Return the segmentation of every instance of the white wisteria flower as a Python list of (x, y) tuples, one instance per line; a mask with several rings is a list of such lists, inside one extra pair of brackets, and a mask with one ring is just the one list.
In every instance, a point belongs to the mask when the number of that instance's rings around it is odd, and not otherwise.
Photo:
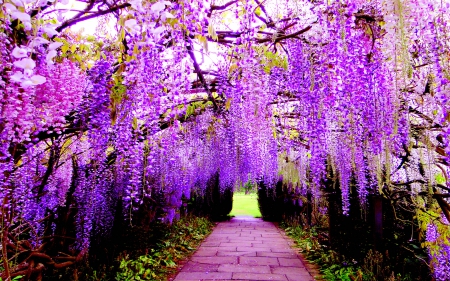
[(154, 3), (151, 7), (151, 11), (154, 13), (155, 13), (159, 14), (161, 11), (165, 9), (165, 4), (162, 1)]
[(21, 12), (16, 10), (11, 13), (12, 18), (14, 19), (18, 19), (23, 22), (29, 22), (31, 21), (31, 17), (27, 13)]
[(24, 76), (22, 72), (18, 71), (17, 71), (12, 75), (11, 74), (10, 79), (15, 82), (21, 82), (23, 80)]
[(44, 32), (45, 33), (50, 37), (51, 37), (55, 36), (59, 34), (60, 33), (55, 30), (57, 26), (58, 25), (51, 25), (49, 24), (43, 27), (42, 28), (42, 29)]
[(27, 57), (27, 49), (25, 48), (20, 48), (16, 46), (13, 50), (12, 53), (12, 55), (16, 58), (22, 58)]
[(20, 0), (11, 0), (12, 3), (17, 7), (24, 7), (24, 3)]
[(31, 81), (33, 85), (38, 85), (42, 84), (46, 82), (46, 78), (44, 76), (38, 75), (34, 75), (30, 77), (30, 81)]
[(51, 44), (50, 42), (48, 49), (51, 50), (55, 50), (62, 46), (64, 44), (60, 42), (52, 42)]
[(55, 58), (57, 54), (57, 51), (55, 50), (51, 50), (47, 53), (46, 58), (47, 65), (48, 64), (53, 64), (52, 58), (53, 60), (54, 56)]
[(17, 67), (26, 70), (33, 70), (36, 66), (36, 65), (35, 61), (30, 58), (25, 58), (19, 61), (15, 61), (14, 64)]
[(124, 24), (130, 33), (135, 34), (139, 32), (140, 32), (140, 27), (137, 23), (136, 19), (130, 19), (126, 21), (125, 22)]
[(160, 26), (156, 28), (151, 31), (151, 33), (152, 33), (156, 36), (158, 36), (165, 31), (165, 27), (164, 26)]
[(153, 13), (158, 15), (159, 13), (165, 9), (166, 5), (170, 7), (172, 4), (168, 1), (160, 1), (155, 3), (151, 6), (151, 10)]
[(4, 5), (4, 6), (10, 14), (13, 12), (17, 11), (16, 5), (15, 7), (14, 5), (10, 3), (6, 3), (2, 5)]
[(50, 42), (46, 39), (41, 37), (36, 37), (32, 39), (29, 45), (29, 47), (34, 48), (35, 48), (43, 44), (47, 44)]
[(172, 14), (166, 11), (163, 11), (161, 14), (161, 19), (164, 21), (169, 18), (175, 18)]
[(28, 76), (19, 71), (16, 71), (15, 73), (10, 76), (10, 79), (15, 82), (20, 83), (20, 85), (24, 88), (25, 88), (42, 84), (46, 82), (46, 78), (44, 76), (38, 75), (34, 75)]
[(131, 4), (132, 8), (140, 12), (143, 12), (144, 10), (143, 6), (142, 5), (142, 0), (131, 0), (129, 3)]

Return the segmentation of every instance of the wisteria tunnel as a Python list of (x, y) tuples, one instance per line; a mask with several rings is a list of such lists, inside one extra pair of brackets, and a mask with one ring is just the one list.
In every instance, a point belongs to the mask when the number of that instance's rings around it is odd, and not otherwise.
[(0, 0), (0, 239), (0, 280), (164, 280), (149, 268), (153, 264), (159, 270), (169, 270), (180, 257), (166, 249), (169, 244), (193, 250), (186, 242), (160, 242), (173, 236), (184, 241), (206, 235), (199, 230), (212, 227), (211, 221), (227, 220), (233, 205), (233, 195), (244, 190), (256, 193), (262, 220), (275, 221), (296, 239), (309, 259), (321, 266), (322, 280), (450, 280), (450, 0)]

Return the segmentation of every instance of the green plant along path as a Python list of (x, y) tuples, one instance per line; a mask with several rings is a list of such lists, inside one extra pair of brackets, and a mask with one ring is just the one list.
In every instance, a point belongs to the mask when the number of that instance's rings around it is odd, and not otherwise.
[(389, 255), (387, 251), (384, 255), (376, 251), (369, 250), (361, 264), (354, 260), (349, 260), (337, 252), (330, 249), (319, 241), (320, 230), (314, 227), (305, 229), (294, 223), (283, 222), (280, 226), (284, 229), (287, 235), (293, 239), (303, 256), (310, 262), (319, 265), (323, 280), (330, 281), (369, 281), (386, 280), (390, 281), (411, 280), (415, 280), (407, 273), (405, 277), (400, 274), (395, 274), (390, 267)]
[(87, 280), (103, 281), (110, 280), (124, 281), (143, 280), (167, 280), (168, 276), (176, 271), (178, 261), (186, 258), (193, 252), (204, 238), (211, 232), (213, 225), (211, 222), (204, 218), (188, 216), (189, 217), (183, 217), (178, 221), (167, 227), (162, 238), (154, 248), (150, 249), (146, 254), (132, 257), (125, 252), (122, 253), (118, 259), (120, 266), (111, 268), (106, 272), (93, 272), (91, 279), (87, 276), (81, 276)]
[(233, 196), (233, 208), (230, 214), (230, 216), (246, 216), (261, 217), (261, 214), (258, 206), (257, 199), (257, 195), (254, 193), (246, 194), (243, 192), (236, 192)]

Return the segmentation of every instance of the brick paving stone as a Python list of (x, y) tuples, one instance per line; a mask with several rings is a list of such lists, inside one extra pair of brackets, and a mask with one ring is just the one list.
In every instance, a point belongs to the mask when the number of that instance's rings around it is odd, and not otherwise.
[(208, 236), (204, 241), (205, 242), (225, 242), (229, 241), (229, 238), (227, 237), (221, 237), (221, 236), (219, 237), (215, 236), (217, 237), (212, 237)]
[(183, 268), (183, 272), (198, 272), (202, 271), (207, 272), (217, 272), (218, 270), (219, 264), (203, 264), (191, 261), (190, 261), (186, 263)]
[(224, 252), (219, 251), (218, 253), (217, 251), (217, 256), (247, 256), (256, 257), (256, 252), (252, 251), (242, 252), (228, 252), (224, 251)]
[(286, 246), (287, 247), (283, 247), (271, 248), (271, 251), (274, 252), (284, 253), (288, 252), (288, 253), (292, 251), (292, 249), (290, 247)]
[(259, 251), (269, 251), (272, 249), (269, 247), (251, 246), (248, 246), (244, 247), (237, 247), (236, 251), (256, 251), (254, 252)]
[(289, 243), (285, 241), (287, 240), (283, 238), (274, 238), (276, 237), (271, 238), (263, 237), (265, 238), (259, 238), (258, 240), (263, 242), (261, 243)]
[(216, 247), (221, 245), (223, 243), (221, 242), (208, 242), (210, 241), (202, 243), (202, 246), (205, 247)]
[(297, 254), (293, 252), (274, 252), (258, 251), (256, 254), (256, 256), (266, 257), (270, 257), (287, 258), (296, 258), (297, 256)]
[(250, 242), (252, 246), (258, 246), (256, 247), (261, 246), (266, 246), (264, 245), (263, 245), (262, 241), (255, 240), (253, 241), (247, 241), (245, 242)]
[(225, 222), (219, 223), (177, 275), (173, 281), (212, 280), (218, 281), (223, 280), (244, 281), (269, 280), (292, 281), (309, 281), (314, 280), (295, 251), (291, 247), (293, 242), (277, 228), (272, 223), (249, 217), (237, 217)]
[(211, 257), (192, 257), (191, 260), (192, 261), (199, 263), (210, 264), (236, 264), (237, 262), (237, 257), (224, 257), (215, 256)]
[(229, 272), (236, 273), (234, 272), (249, 273), (271, 273), (271, 270), (269, 266), (254, 266), (238, 264), (224, 264), (219, 266), (218, 271), (219, 272)]
[(239, 247), (245, 247), (250, 245), (251, 247), (251, 241), (249, 244), (249, 241), (243, 241), (239, 242), (221, 242), (220, 244), (221, 248), (222, 246)]
[(261, 237), (261, 234), (244, 233), (241, 233), (240, 236), (243, 237)]
[[(202, 281), (229, 281), (231, 280), (223, 279), (202, 279)], [(234, 280), (233, 278), (233, 281), (253, 281), (251, 280), (240, 280), (238, 279)], [(192, 281), (191, 279), (190, 281)]]
[(233, 273), (232, 276), (233, 279), (238, 279), (257, 280), (262, 280), (262, 281), (266, 280), (270, 280), (287, 281), (287, 277), (285, 275), (281, 274), (274, 274), (254, 273), (241, 273), (237, 272), (239, 273)]
[(297, 258), (293, 259), (289, 258), (278, 258), (278, 259), (280, 266), (293, 267), (302, 267), (304, 266), (301, 260)]
[(229, 234), (213, 234), (215, 235), (211, 237), (207, 237), (211, 239), (211, 240), (208, 241), (218, 241), (218, 239), (229, 239), (227, 238), (231, 235)]
[(306, 269), (305, 267), (272, 267), (271, 269), (272, 273), (281, 274), (294, 274), (306, 276), (310, 276), (310, 275)]
[(210, 249), (206, 250), (200, 249), (196, 251), (193, 255), (193, 256), (197, 257), (201, 257), (201, 256), (205, 257), (206, 256), (208, 257), (212, 256), (216, 256), (218, 252), (219, 251), (215, 249), (213, 250), (208, 250)]
[(231, 252), (236, 251), (237, 247), (222, 246), (218, 246), (217, 249), (219, 251), (229, 251)]
[(289, 241), (283, 238), (277, 238), (279, 239), (262, 240), (261, 240), (263, 245), (264, 244), (276, 246), (283, 246), (281, 245), (287, 246), (289, 245)]
[(174, 281), (185, 280), (194, 280), (213, 279), (231, 279), (232, 277), (232, 273), (230, 272), (180, 272), (182, 273), (178, 274)]
[(239, 258), (239, 264), (250, 265), (279, 265), (277, 258), (271, 257), (245, 257), (245, 256)]
[(300, 275), (294, 274), (286, 274), (287, 277), (289, 281), (314, 281), (315, 279), (309, 275), (307, 276)]
[[(259, 242), (257, 243), (261, 243), (263, 242), (259, 240), (255, 240), (255, 237), (250, 236), (246, 236), (242, 237), (240, 236), (236, 238), (230, 237), (230, 238), (227, 242), (244, 242), (242, 241), (253, 243)], [(225, 242), (226, 242), (226, 241), (222, 241)]]

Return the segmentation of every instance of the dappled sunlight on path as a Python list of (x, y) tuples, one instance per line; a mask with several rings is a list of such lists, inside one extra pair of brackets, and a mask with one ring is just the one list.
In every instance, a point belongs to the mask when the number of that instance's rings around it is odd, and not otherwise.
[(263, 221), (262, 219), (245, 216), (234, 217), (229, 221), (219, 223), (207, 239), (201, 245), (173, 281), (192, 280), (272, 280), (295, 281), (307, 281), (314, 280), (295, 251), (291, 247), (293, 242), (280, 230), (272, 223)]

